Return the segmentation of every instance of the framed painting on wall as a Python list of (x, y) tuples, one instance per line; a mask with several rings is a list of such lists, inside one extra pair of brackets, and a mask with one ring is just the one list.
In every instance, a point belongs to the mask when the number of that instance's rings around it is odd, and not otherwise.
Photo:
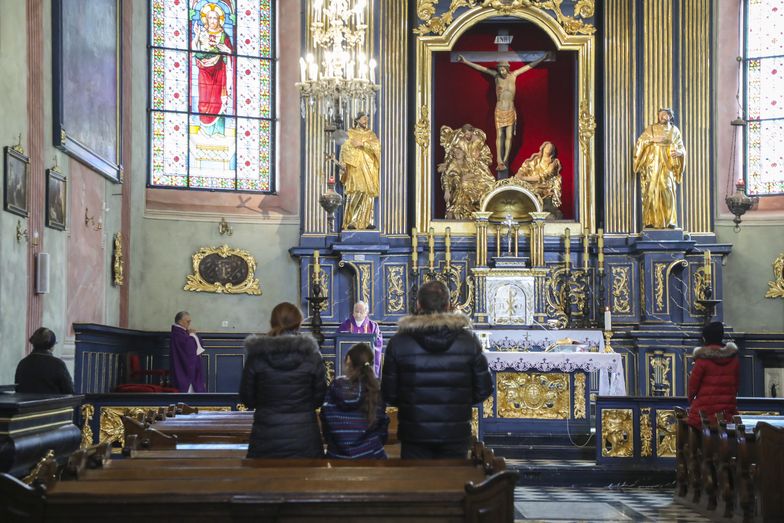
[(29, 158), (24, 155), (23, 149), (19, 146), (14, 147), (6, 146), (4, 156), (4, 208), (5, 210), (23, 217), (28, 217), (27, 195), (28, 179), (28, 170)]
[(46, 172), (46, 218), (45, 222), (46, 226), (57, 230), (64, 231), (66, 227), (66, 205), (67, 200), (66, 185), (66, 180), (63, 174), (57, 169), (48, 169)]
[(52, 0), (54, 135), (54, 145), (68, 154), (116, 183), (122, 182), (121, 151), (121, 124), (120, 113), (121, 91), (120, 75), (121, 67), (121, 30), (120, 20), (122, 0)]

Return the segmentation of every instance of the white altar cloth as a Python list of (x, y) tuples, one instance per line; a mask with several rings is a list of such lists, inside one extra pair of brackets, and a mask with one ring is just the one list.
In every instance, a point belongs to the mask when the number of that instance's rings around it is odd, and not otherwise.
[(626, 388), (621, 354), (615, 353), (596, 353), (586, 352), (580, 353), (504, 352), (484, 351), (490, 369), (497, 372), (510, 370), (521, 371), (551, 371), (572, 372), (578, 370), (588, 372), (599, 371), (599, 395), (620, 396), (626, 395)]

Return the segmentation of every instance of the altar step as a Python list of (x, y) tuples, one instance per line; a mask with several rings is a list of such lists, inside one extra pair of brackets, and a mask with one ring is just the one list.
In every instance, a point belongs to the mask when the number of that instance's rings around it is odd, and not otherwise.
[(549, 459), (572, 460), (594, 460), (596, 451), (593, 441), (593, 435), (581, 434), (570, 437), (560, 434), (514, 435), (486, 433), (483, 438), (486, 445), (494, 450), (495, 454), (504, 458), (521, 459)]
[(507, 468), (519, 473), (518, 486), (542, 486), (563, 487), (567, 486), (586, 487), (629, 486), (655, 486), (674, 485), (675, 479), (675, 470), (622, 470), (600, 466), (593, 460), (545, 459), (506, 459)]

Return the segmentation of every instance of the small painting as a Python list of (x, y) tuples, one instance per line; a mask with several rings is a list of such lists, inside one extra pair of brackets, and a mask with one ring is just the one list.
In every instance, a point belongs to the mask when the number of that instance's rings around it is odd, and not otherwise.
[(9, 212), (16, 214), (23, 217), (27, 217), (28, 213), (27, 198), (28, 176), (28, 170), (29, 158), (24, 155), (20, 147), (11, 147), (5, 146), (4, 179), (4, 209)]
[(46, 178), (47, 182), (46, 187), (46, 226), (57, 230), (64, 231), (66, 227), (66, 195), (66, 179), (60, 171), (55, 169), (48, 169)]

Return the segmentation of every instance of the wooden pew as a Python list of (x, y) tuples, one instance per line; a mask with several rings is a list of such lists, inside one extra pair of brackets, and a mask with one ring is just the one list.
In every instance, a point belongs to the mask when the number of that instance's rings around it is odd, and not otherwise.
[[(319, 522), (400, 521), (514, 521), (513, 493), (517, 475), (505, 470), (504, 461), (482, 447), (474, 450), (474, 460), (444, 460), (433, 462), (392, 460), (352, 461), (302, 460), (242, 460), (239, 466), (229, 460), (206, 464), (194, 459), (133, 459), (110, 461), (102, 469), (81, 471), (76, 481), (59, 481), (43, 487), (29, 487), (9, 476), (0, 477), (0, 502), (18, 515), (29, 515), (37, 521), (91, 521), (136, 522), (146, 517), (157, 521), (262, 521), (293, 522), (319, 518)], [(126, 468), (115, 468), (121, 461)]]

